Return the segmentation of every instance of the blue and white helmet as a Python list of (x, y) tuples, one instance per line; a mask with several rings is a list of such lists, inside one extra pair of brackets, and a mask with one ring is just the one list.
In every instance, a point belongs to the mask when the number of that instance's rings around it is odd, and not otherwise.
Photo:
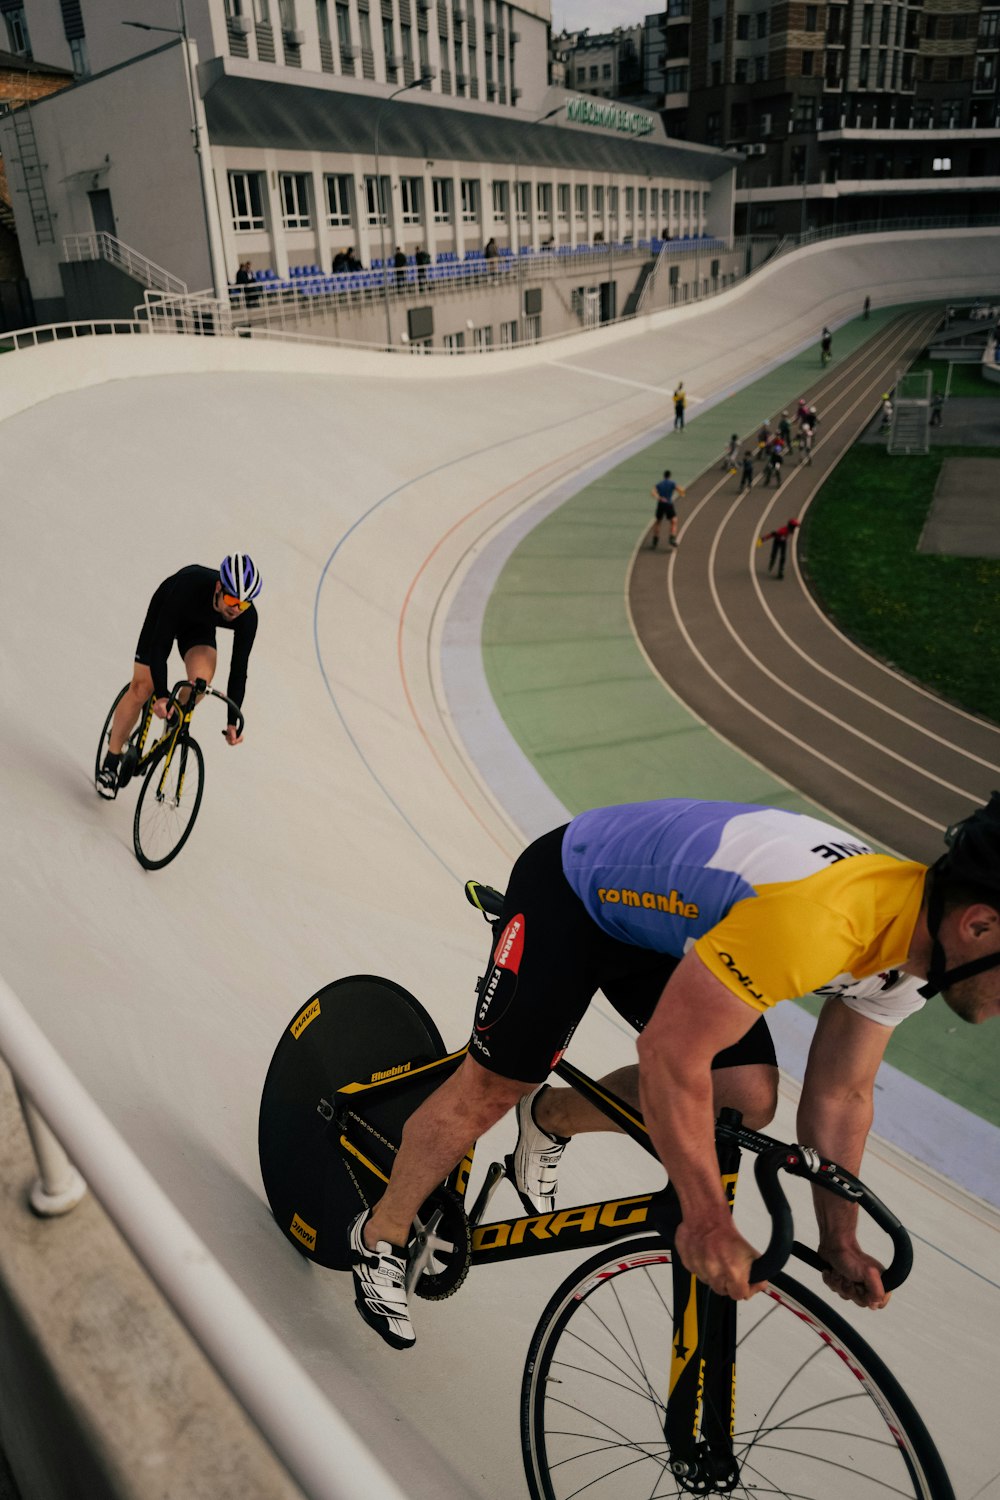
[(218, 570), (223, 591), (227, 594), (242, 601), (251, 601), (260, 593), (262, 586), (262, 577), (248, 554), (237, 552), (224, 557)]

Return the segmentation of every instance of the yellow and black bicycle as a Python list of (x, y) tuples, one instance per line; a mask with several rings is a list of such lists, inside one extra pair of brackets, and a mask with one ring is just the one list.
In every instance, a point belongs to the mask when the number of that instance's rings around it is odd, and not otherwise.
[[(893, 1374), (845, 1320), (780, 1268), (791, 1255), (820, 1269), (817, 1253), (794, 1240), (790, 1210), (778, 1177), (783, 1172), (856, 1203), (891, 1238), (892, 1260), (882, 1279), (889, 1290), (905, 1281), (913, 1259), (909, 1236), (898, 1220), (859, 1180), (811, 1150), (746, 1129), (735, 1112), (724, 1110), (715, 1130), (722, 1180), (734, 1194), (742, 1151), (756, 1154), (755, 1174), (772, 1221), (771, 1241), (750, 1276), (769, 1285), (747, 1303), (716, 1296), (686, 1271), (671, 1248), (680, 1210), (671, 1188), (487, 1222), (490, 1199), (511, 1168), (494, 1162), (470, 1208), (466, 1206), (473, 1151), (427, 1200), (414, 1226), (408, 1271), (410, 1293), (436, 1300), (453, 1294), (473, 1266), (592, 1246), (596, 1254), (574, 1268), (543, 1310), (529, 1347), (520, 1393), (521, 1437), (527, 1487), (534, 1500), (648, 1500), (681, 1495), (794, 1496), (796, 1500), (955, 1500), (947, 1474), (923, 1422)], [(348, 1270), (348, 1225), (383, 1192), (405, 1119), (460, 1062), (466, 1049), (448, 1054), (429, 1014), (413, 996), (391, 980), (363, 975), (336, 980), (312, 996), (281, 1036), (267, 1075), (260, 1108), (259, 1145), (263, 1181), (277, 1225), (296, 1249), (320, 1266)], [(639, 1113), (563, 1059), (554, 1070), (646, 1151), (653, 1150)], [(500, 915), (500, 894), (471, 881), (466, 892), (491, 920)]]
[[(166, 720), (157, 719), (153, 711), (154, 697), (148, 699), (136, 728), (126, 744), (119, 769), (118, 788), (120, 792), (135, 776), (144, 778), (133, 818), (133, 841), (136, 857), (146, 870), (159, 870), (175, 858), (189, 838), (201, 804), (204, 786), (204, 757), (198, 742), (191, 736), (190, 725), (195, 708), (202, 697), (213, 696), (235, 709), (238, 715), (238, 733), (242, 734), (244, 719), (236, 703), (199, 678), (193, 683), (186, 680), (177, 683), (170, 693)], [(108, 746), (114, 712), (128, 689), (127, 684), (115, 698), (104, 724), (97, 751), (95, 776), (100, 772)]]

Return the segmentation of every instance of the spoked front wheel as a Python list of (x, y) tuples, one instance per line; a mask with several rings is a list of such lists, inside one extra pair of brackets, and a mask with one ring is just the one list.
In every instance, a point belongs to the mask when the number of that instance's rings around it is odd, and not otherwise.
[(201, 804), (204, 784), (204, 763), (200, 745), (187, 736), (175, 744), (171, 756), (165, 749), (156, 756), (145, 776), (136, 808), (133, 826), (134, 849), (140, 864), (147, 870), (160, 870), (178, 854), (190, 835)]
[[(910, 1400), (878, 1357), (837, 1313), (791, 1278), (780, 1273), (764, 1292), (738, 1306), (734, 1451), (740, 1472), (733, 1495), (794, 1496), (796, 1500), (899, 1500), (954, 1500), (954, 1493), (934, 1444)], [(691, 1492), (671, 1470), (663, 1426), (673, 1331), (670, 1251), (655, 1237), (643, 1237), (609, 1248), (576, 1269), (550, 1300), (533, 1337), (522, 1382), (521, 1427), (526, 1476), (533, 1500), (563, 1500), (583, 1494), (590, 1500), (664, 1500)]]

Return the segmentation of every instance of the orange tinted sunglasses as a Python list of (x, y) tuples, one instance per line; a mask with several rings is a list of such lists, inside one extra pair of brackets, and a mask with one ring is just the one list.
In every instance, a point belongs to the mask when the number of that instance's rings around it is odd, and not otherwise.
[(241, 612), (247, 610), (250, 606), (251, 600), (241, 600), (229, 594), (223, 592), (221, 597), (223, 605), (228, 608), (236, 609)]

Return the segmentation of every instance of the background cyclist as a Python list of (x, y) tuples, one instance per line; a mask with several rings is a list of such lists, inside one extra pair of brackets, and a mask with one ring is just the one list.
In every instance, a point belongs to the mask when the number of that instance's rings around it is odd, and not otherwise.
[[(774, 1055), (763, 1014), (778, 1000), (823, 989), (827, 996), (811, 1045), (798, 1115), (800, 1138), (857, 1175), (873, 1114), (874, 1081), (893, 1027), (937, 992), (961, 1018), (976, 1024), (1000, 1013), (1000, 792), (948, 834), (948, 850), (932, 868), (875, 852), (851, 834), (787, 809), (666, 800), (593, 810), (529, 845), (516, 863), (507, 889), (500, 932), (481, 991), (469, 1051), (459, 1070), (410, 1117), (385, 1195), (350, 1230), (356, 1301), (363, 1318), (396, 1348), (414, 1343), (405, 1290), (406, 1244), (417, 1209), (481, 1134), (516, 1105), (520, 1133), (513, 1157), (515, 1185), (541, 1211), (552, 1207), (557, 1163), (569, 1136), (608, 1126), (603, 1116), (573, 1091), (544, 1086), (597, 988), (640, 1031), (637, 1091), (628, 1067), (608, 1077), (609, 1088), (639, 1101), (654, 1145), (678, 1194), (683, 1216), (675, 1242), (685, 1266), (718, 1293), (742, 1299), (759, 1289), (747, 1280), (755, 1250), (737, 1230), (721, 1187), (714, 1145), (714, 1115), (723, 1103), (739, 1108), (757, 1129), (772, 1116), (776, 1097)], [(885, 1306), (880, 1265), (856, 1240), (857, 1209), (819, 1192), (815, 1204), (827, 1286), (862, 1307)]]
[[(261, 591), (262, 579), (250, 556), (244, 553), (232, 553), (223, 558), (218, 570), (198, 565), (187, 566), (163, 581), (152, 596), (137, 643), (132, 680), (113, 716), (107, 754), (95, 784), (100, 795), (110, 800), (116, 796), (120, 762), (125, 743), (149, 697), (155, 693), (154, 712), (161, 719), (166, 717), (169, 690), (166, 663), (175, 640), (189, 680), (212, 681), (217, 666), (216, 629), (232, 630), (234, 636), (227, 695), (238, 705), (243, 703), (248, 665), (257, 629), (257, 611), (252, 602)], [(235, 710), (230, 706), (225, 737), (229, 745), (239, 744)]]

